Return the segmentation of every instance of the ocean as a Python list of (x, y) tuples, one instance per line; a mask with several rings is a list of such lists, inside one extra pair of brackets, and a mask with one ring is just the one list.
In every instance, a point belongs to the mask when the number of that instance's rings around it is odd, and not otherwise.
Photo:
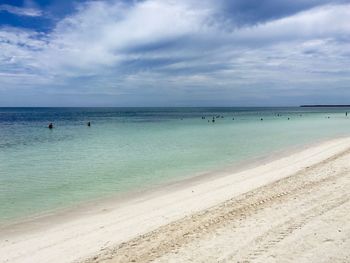
[[(6, 223), (47, 212), (70, 207), (89, 201), (112, 197), (120, 194), (147, 189), (157, 186), (229, 167), (233, 167), (243, 162), (267, 156), (275, 152), (314, 143), (321, 140), (350, 135), (350, 117), (345, 116), (346, 111), (350, 112), (350, 108), (298, 108), (293, 108), (0, 108), (0, 223)], [(52, 121), (54, 129), (46, 128)], [(87, 122), (91, 122), (91, 127), (87, 126)]]

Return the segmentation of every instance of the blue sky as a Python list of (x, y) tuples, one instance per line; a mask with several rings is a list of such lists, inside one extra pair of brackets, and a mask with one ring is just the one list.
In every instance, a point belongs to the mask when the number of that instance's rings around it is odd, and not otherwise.
[(0, 106), (275, 106), (309, 104), (350, 104), (350, 0), (295, 0), (291, 1), (271, 0), (129, 0), (84, 1), (54, 0), (0, 0)]

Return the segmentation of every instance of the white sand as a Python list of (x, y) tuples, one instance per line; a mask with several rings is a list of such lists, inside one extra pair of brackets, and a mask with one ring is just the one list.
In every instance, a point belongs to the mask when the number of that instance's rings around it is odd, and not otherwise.
[[(350, 163), (350, 138), (343, 138), (326, 142), (291, 155), (248, 170), (217, 178), (210, 178), (195, 185), (185, 185), (164, 191), (161, 190), (119, 203), (107, 202), (89, 210), (82, 210), (72, 216), (53, 216), (24, 223), (0, 230), (0, 262), (64, 262), (81, 261), (99, 255), (95, 258), (87, 261), (142, 262), (153, 260), (161, 262), (218, 262), (230, 262), (239, 260), (258, 261), (293, 261), (297, 258), (306, 261), (314, 261), (318, 254), (327, 254), (328, 257), (317, 258), (316, 262), (339, 260), (339, 262), (348, 262), (344, 258), (348, 256), (345, 251), (349, 251), (349, 213), (343, 212), (349, 209)], [(315, 238), (314, 231), (321, 237)]]

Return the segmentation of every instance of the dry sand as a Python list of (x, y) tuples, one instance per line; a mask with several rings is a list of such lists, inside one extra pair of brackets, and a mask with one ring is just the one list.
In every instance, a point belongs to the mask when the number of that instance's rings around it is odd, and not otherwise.
[(325, 142), (277, 160), (240, 172), (192, 184), (147, 194), (119, 203), (108, 202), (87, 210), (82, 210), (73, 216), (47, 217), (0, 229), (0, 262), (152, 262), (343, 262), (350, 262), (350, 137)]

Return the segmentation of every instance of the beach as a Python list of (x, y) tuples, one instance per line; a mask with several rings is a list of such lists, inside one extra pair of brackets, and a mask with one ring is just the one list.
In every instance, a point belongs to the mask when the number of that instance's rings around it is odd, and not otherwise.
[(244, 170), (217, 177), (213, 176), (200, 180), (176, 184), (117, 202), (109, 201), (70, 213), (54, 214), (20, 223), (3, 227), (0, 231), (0, 262), (194, 262), (296, 262), (348, 262), (350, 253), (350, 227), (349, 223), (350, 193), (350, 138), (339, 138), (317, 144), (283, 157)]
[(288, 262), (350, 262), (350, 43), (350, 0), (332, 1), (279, 1), (209, 0), (203, 1), (163, 0), (75, 0), (70, 1), (48, 0), (2, 0), (0, 7), (0, 263), (125, 263)]
[(223, 0), (219, 1), (153, 0), (132, 1), (118, 0), (76, 0), (70, 1), (48, 0), (2, 0), (0, 7), (0, 263), (172, 263), (241, 262), (332, 262), (350, 263), (350, 108), (350, 1), (263, 1)]

